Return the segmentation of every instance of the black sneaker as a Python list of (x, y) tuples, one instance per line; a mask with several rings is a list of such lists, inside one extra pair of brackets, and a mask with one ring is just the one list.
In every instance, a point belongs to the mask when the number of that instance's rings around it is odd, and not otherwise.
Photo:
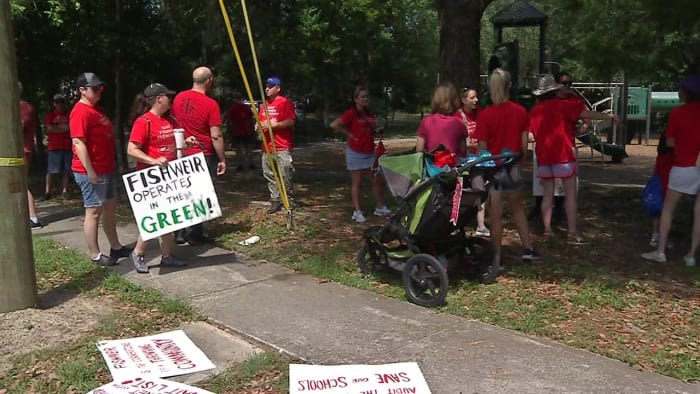
[(30, 223), (30, 228), (33, 229), (38, 228), (42, 228), (43, 226), (39, 220), (34, 221), (30, 219), (29, 221)]
[(99, 266), (103, 266), (104, 267), (113, 265), (114, 264), (110, 264), (110, 257), (103, 254), (100, 254), (98, 258), (96, 259), (91, 259), (94, 265), (95, 264)]
[(270, 207), (267, 211), (268, 214), (272, 214), (277, 212), (281, 210), (283, 207), (282, 203), (279, 201), (272, 201)]
[(133, 249), (123, 246), (119, 249), (111, 249), (110, 247), (109, 264), (110, 266), (119, 264), (118, 263), (118, 259), (121, 258), (129, 257)]
[(187, 266), (187, 264), (183, 261), (178, 259), (171, 255), (172, 256), (162, 257), (160, 264), (161, 266), (172, 267), (176, 267), (178, 268)]
[(205, 236), (198, 236), (189, 235), (186, 239), (186, 243), (190, 245), (193, 245), (210, 244), (214, 242), (209, 238)]
[(532, 261), (541, 259), (540, 258), (540, 256), (533, 247), (529, 249), (525, 249), (525, 250), (522, 256), (522, 259), (528, 261)]
[(43, 198), (46, 202), (46, 200), (50, 200), (52, 197), (50, 193), (45, 193), (44, 198)]
[(185, 230), (179, 230), (175, 232), (175, 241), (178, 245), (182, 245), (188, 242), (185, 236)]

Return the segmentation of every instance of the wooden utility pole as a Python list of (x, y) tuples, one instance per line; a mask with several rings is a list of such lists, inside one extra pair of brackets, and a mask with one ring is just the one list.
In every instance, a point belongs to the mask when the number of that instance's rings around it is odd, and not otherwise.
[(0, 312), (8, 312), (37, 306), (37, 289), (30, 229), (28, 215), (27, 184), (27, 167), (30, 163), (24, 163), (22, 144), (22, 133), (20, 123), (16, 60), (9, 1), (1, 1), (0, 9), (0, 138), (3, 142), (0, 146), (0, 208)]

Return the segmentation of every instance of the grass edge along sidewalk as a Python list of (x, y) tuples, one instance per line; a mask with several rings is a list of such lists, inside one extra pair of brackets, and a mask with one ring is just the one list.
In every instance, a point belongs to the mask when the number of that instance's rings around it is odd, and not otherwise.
[[(114, 271), (93, 265), (81, 255), (53, 241), (41, 238), (33, 238), (38, 289), (43, 299), (50, 293), (59, 297), (87, 297), (97, 305), (103, 305), (111, 310), (92, 328), (67, 343), (59, 344), (46, 344), (47, 348), (13, 355), (8, 359), (9, 368), (4, 371), (0, 370), (0, 394), (19, 393), (48, 393), (53, 392), (84, 393), (113, 380), (96, 346), (98, 340), (143, 336), (176, 327), (182, 323), (206, 319), (183, 302), (167, 298), (159, 290), (141, 287), (130, 282)], [(292, 360), (274, 351), (267, 351), (230, 366), (218, 375), (196, 385), (221, 394), (230, 393), (285, 393), (288, 385), (288, 365)], [(21, 328), (27, 332), (15, 334), (31, 336), (32, 326), (28, 318)]]

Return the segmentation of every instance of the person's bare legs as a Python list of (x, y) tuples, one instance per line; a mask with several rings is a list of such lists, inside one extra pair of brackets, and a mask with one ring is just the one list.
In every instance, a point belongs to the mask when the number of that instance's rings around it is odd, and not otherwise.
[(122, 245), (119, 240), (117, 235), (115, 213), (116, 212), (117, 202), (116, 198), (112, 198), (105, 201), (103, 208), (103, 230), (109, 241), (111, 249), (117, 250), (122, 248)]
[(542, 202), (540, 207), (544, 228), (544, 233), (549, 235), (553, 234), (551, 226), (552, 210), (553, 205), (554, 191), (555, 183), (553, 178), (549, 178), (547, 179), (541, 179), (543, 190)]
[[(673, 214), (679, 201), (682, 197), (682, 193), (669, 189), (668, 189), (664, 199), (662, 211), (659, 222), (659, 242), (657, 248), (657, 252), (664, 253), (666, 248), (672, 223)], [(696, 210), (696, 219), (697, 217), (697, 208)], [(697, 199), (696, 201), (696, 208), (697, 206)]]
[(68, 192), (69, 178), (69, 174), (68, 172), (64, 172), (62, 176), (62, 194), (66, 194)]
[(478, 211), (477, 212), (477, 230), (481, 230), (486, 229), (485, 218), (486, 207), (486, 203), (482, 203), (484, 204), (481, 204)]
[(694, 207), (694, 218), (692, 234), (691, 242), (691, 246), (687, 256), (691, 257), (695, 257), (695, 254), (700, 243), (700, 193), (696, 195)]
[(366, 171), (366, 172), (371, 179), (372, 187), (375, 200), (375, 208), (383, 208), (385, 205), (383, 198), (383, 187), (384, 185), (382, 177), (378, 174), (373, 177), (372, 178), (371, 169)]
[(522, 243), (525, 249), (532, 249), (533, 246), (530, 237), (526, 213), (523, 204), (521, 192), (506, 192), (509, 201), (510, 207), (512, 211), (514, 220)]
[(360, 189), (362, 174), (363, 170), (351, 170), (351, 200), (355, 211), (361, 211), (360, 206)]
[(494, 249), (495, 254), (494, 257), (494, 262), (500, 264), (502, 234), (503, 230), (502, 223), (503, 208), (502, 201), (502, 192), (491, 189), (489, 192), (489, 213), (491, 229), (491, 239)]
[(569, 234), (573, 235), (577, 235), (577, 202), (576, 177), (572, 176), (567, 178), (562, 178), (562, 182), (565, 194), (565, 209), (567, 220), (567, 226)]
[(140, 235), (139, 235), (136, 242), (132, 253), (138, 256), (142, 256), (146, 253), (145, 252), (146, 243)]
[(160, 245), (162, 257), (163, 259), (172, 255), (172, 251), (174, 247), (174, 233), (170, 233), (160, 236)]
[(85, 209), (85, 215), (83, 229), (84, 236), (90, 256), (93, 259), (97, 258), (101, 252), (100, 251), (98, 241), (98, 231), (99, 223), (103, 208), (101, 207), (89, 207)]
[(52, 187), (52, 174), (51, 174), (47, 172), (45, 179), (45, 195), (49, 195), (51, 191)]

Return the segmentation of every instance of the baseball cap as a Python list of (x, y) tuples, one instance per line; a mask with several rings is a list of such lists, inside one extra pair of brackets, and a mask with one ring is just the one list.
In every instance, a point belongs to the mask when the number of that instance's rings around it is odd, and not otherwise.
[(65, 98), (62, 94), (58, 93), (54, 95), (52, 99), (54, 100), (52, 101), (61, 101), (65, 100)]
[(266, 79), (266, 85), (281, 86), (281, 82), (282, 83), (280, 78), (276, 76), (271, 76)]
[(147, 97), (153, 97), (161, 95), (169, 95), (167, 96), (175, 95), (176, 92), (168, 89), (165, 85), (158, 83), (151, 83), (144, 91), (144, 95)]
[(700, 94), (700, 75), (689, 75), (682, 80), (680, 84), (683, 89), (687, 92), (691, 94), (698, 95)]
[(76, 87), (96, 87), (104, 84), (97, 75), (91, 72), (86, 72), (79, 75), (76, 80)]

